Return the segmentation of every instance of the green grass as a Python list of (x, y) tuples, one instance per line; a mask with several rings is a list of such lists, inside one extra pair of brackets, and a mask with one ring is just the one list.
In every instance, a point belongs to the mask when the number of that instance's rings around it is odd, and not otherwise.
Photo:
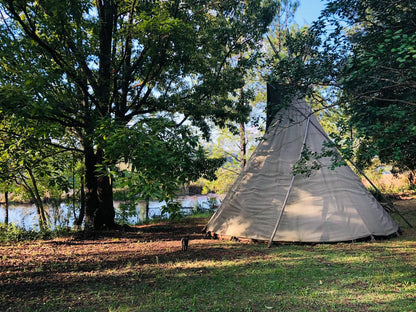
[[(203, 260), (191, 262), (173, 263), (170, 268), (151, 274), (152, 279), (148, 280), (144, 279), (130, 289), (126, 289), (128, 295), (124, 299), (128, 298), (137, 305), (126, 302), (121, 302), (108, 308), (113, 311), (300, 311), (411, 311), (416, 309), (416, 285), (415, 268), (400, 256), (401, 247), (378, 246), (375, 251), (373, 246), (368, 247), (364, 244), (360, 250), (349, 250), (348, 245), (330, 245), (310, 247), (304, 246), (292, 246), (276, 247), (261, 256), (245, 258), (225, 259), (221, 261)], [(251, 249), (259, 249), (255, 246), (244, 247)]]
[[(244, 244), (235, 242), (197, 239), (191, 242), (188, 252), (180, 251), (179, 242), (140, 241), (136, 239), (117, 238), (58, 245), (40, 241), (0, 245), (0, 299), (0, 310), (15, 311), (196, 311), (296, 311), (392, 311), (405, 312), (416, 311), (416, 229), (405, 228), (404, 235), (396, 238), (374, 242), (303, 245), (278, 245), (268, 248), (262, 244)], [(18, 260), (26, 265), (17, 265)], [(26, 251), (28, 256), (20, 257)]]
[[(376, 243), (339, 244), (329, 245), (291, 245), (275, 246), (269, 249), (262, 245), (244, 245), (228, 242), (213, 242), (210, 248), (216, 249), (216, 257), (210, 253), (193, 258), (191, 252), (189, 260), (183, 258), (179, 259), (163, 254), (156, 256), (151, 263), (143, 265), (125, 262), (113, 268), (103, 269), (98, 262), (83, 273), (82, 280), (64, 285), (59, 289), (58, 285), (40, 285), (50, 292), (45, 298), (32, 298), (22, 306), (16, 306), (14, 311), (57, 311), (61, 310), (84, 311), (263, 311), (416, 311), (416, 262), (415, 253), (416, 243), (412, 240), (395, 239)], [(209, 248), (205, 244), (191, 248)], [(216, 258), (223, 251), (225, 256), (221, 259)]]

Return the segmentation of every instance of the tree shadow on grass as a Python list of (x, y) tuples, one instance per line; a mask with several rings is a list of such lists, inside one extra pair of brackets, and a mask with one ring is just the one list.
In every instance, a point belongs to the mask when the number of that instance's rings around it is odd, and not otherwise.
[[(166, 225), (161, 224), (138, 227), (137, 231), (124, 236), (107, 238), (103, 235), (98, 241), (54, 241), (44, 242), (33, 247), (36, 252), (18, 265), (13, 261), (3, 261), (0, 271), (0, 310), (11, 311), (106, 311), (110, 310), (145, 311), (166, 311), (166, 306), (171, 311), (266, 311), (266, 306), (277, 310), (296, 311), (308, 310), (349, 311), (364, 311), (377, 308), (377, 304), (381, 304), (388, 311), (412, 310), (412, 303), (416, 296), (408, 291), (416, 282), (413, 267), (404, 261), (397, 263), (392, 262), (395, 256), (403, 256), (414, 260), (414, 254), (389, 245), (354, 245), (349, 249), (343, 244), (327, 246), (321, 245), (282, 245), (268, 249), (261, 245), (246, 245), (202, 239), (202, 234), (196, 230), (202, 225), (188, 224), (188, 231), (192, 234), (188, 252), (181, 251), (180, 239), (184, 232), (178, 226), (168, 240), (165, 235)], [(402, 295), (379, 302), (360, 298), (366, 295), (388, 296), (395, 291)], [(366, 249), (367, 262), (362, 264), (359, 256), (362, 248)], [(380, 271), (390, 277), (374, 284), (380, 277)], [(325, 249), (330, 249), (330, 255), (325, 254)], [(343, 262), (343, 258), (350, 259), (348, 263)], [(351, 258), (358, 258), (352, 263)], [(16, 246), (10, 248), (26, 248)]]
[[(386, 267), (379, 261), (377, 253), (365, 264), (355, 264), (331, 263), (332, 258), (319, 255), (321, 251), (309, 246), (292, 247), (271, 250), (254, 246), (245, 246), (244, 251), (236, 244), (207, 244), (197, 242), (188, 253), (178, 250), (160, 251), (156, 254), (146, 256), (130, 254), (124, 256), (121, 260), (109, 259), (103, 261), (90, 259), (88, 263), (79, 263), (77, 271), (64, 272), (64, 266), (56, 270), (53, 263), (45, 264), (42, 272), (29, 271), (9, 277), (1, 286), (2, 309), (13, 311), (50, 311), (54, 310), (103, 311), (113, 310), (144, 311), (171, 311), (242, 311), (250, 308), (254, 311), (267, 311), (266, 307), (272, 307), (276, 310), (297, 311), (323, 311), (366, 311), (370, 309), (377, 309), (378, 305), (388, 311), (399, 311), (411, 307), (415, 298), (406, 288), (390, 288), (391, 285), (401, 285), (404, 278), (416, 280), (404, 263), (400, 268)], [(380, 275), (380, 269), (402, 271), (401, 275), (391, 275), (388, 281), (380, 281), (378, 285), (372, 285), (373, 279)], [(397, 298), (378, 299), (374, 303), (368, 300), (374, 292), (380, 298), (393, 292), (404, 293)], [(345, 254), (339, 249), (340, 257)], [(121, 256), (122, 252), (114, 255)]]
[(193, 238), (197, 238), (202, 237), (202, 230), (207, 221), (207, 218), (186, 218), (177, 223), (170, 222), (162, 222), (151, 224), (147, 224), (132, 226), (122, 226), (117, 230), (108, 230), (88, 232), (80, 232), (74, 236), (74, 240), (65, 242), (62, 243), (68, 243), (85, 242), (91, 240), (98, 240), (108, 238), (116, 239), (115, 238), (135, 239), (143, 241), (158, 241), (177, 240), (185, 236), (189, 236)]
[[(13, 311), (27, 311), (31, 309), (43, 309), (40, 305), (46, 302), (57, 302), (57, 296), (61, 298), (62, 302), (57, 304), (61, 305), (64, 310), (72, 306), (76, 300), (72, 299), (77, 296), (81, 298), (86, 294), (93, 293), (111, 292), (115, 290), (121, 293), (125, 293), (132, 287), (153, 285), (158, 277), (159, 271), (163, 270), (165, 275), (173, 276), (179, 271), (188, 276), (192, 276), (196, 271), (199, 276), (206, 271), (203, 267), (197, 267), (186, 269), (179, 268), (171, 269), (177, 263), (201, 261), (215, 261), (220, 262), (226, 259), (231, 260), (242, 256), (237, 252), (238, 246), (215, 247), (210, 244), (202, 243), (191, 244), (191, 249), (186, 252), (180, 251), (180, 242), (176, 246), (158, 248), (155, 242), (155, 248), (151, 248), (145, 253), (140, 253), (135, 250), (128, 252), (124, 250), (111, 251), (109, 256), (99, 252), (89, 254), (89, 258), (70, 261), (63, 257), (50, 258), (39, 265), (30, 264), (24, 267), (18, 267), (11, 265), (2, 266), (0, 283), (1, 293), (2, 309)], [(247, 261), (263, 253), (258, 251), (245, 252), (244, 256)], [(99, 299), (91, 299), (90, 305), (100, 305)]]

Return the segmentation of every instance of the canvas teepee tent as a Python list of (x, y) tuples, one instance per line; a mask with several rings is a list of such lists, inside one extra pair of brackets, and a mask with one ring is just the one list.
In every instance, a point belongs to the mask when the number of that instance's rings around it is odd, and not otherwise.
[(324, 142), (328, 141), (328, 137), (304, 100), (295, 100), (290, 106), (277, 113), (263, 140), (256, 149), (245, 168), (231, 188), (217, 212), (213, 215), (206, 227), (206, 231), (221, 235), (269, 241), (304, 242), (332, 242), (353, 240), (373, 236), (388, 236), (398, 231), (398, 227), (391, 217), (367, 190), (356, 175), (347, 165), (330, 170), (332, 161), (329, 157), (318, 159), (320, 169), (311, 171), (309, 175), (293, 175), (293, 167), (305, 150), (320, 153)]

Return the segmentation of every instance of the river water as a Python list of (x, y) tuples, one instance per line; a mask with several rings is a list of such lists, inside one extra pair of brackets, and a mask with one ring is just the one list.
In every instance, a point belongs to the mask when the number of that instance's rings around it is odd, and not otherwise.
[[(28, 230), (33, 229), (38, 229), (38, 220), (35, 206), (30, 204), (19, 204), (15, 205), (9, 205), (9, 224), (13, 223), (17, 226), (22, 227)], [(75, 221), (72, 205), (62, 203), (57, 207), (53, 207), (50, 205), (45, 205), (45, 209), (48, 214), (51, 228), (62, 227), (72, 227)], [(185, 214), (189, 214), (198, 209), (209, 209), (213, 201), (217, 206), (220, 202), (220, 196), (215, 194), (209, 194), (207, 195), (181, 196), (175, 200), (180, 202), (182, 206), (182, 212)], [(145, 219), (145, 202), (140, 202), (135, 209), (135, 213), (127, 218), (127, 224), (137, 224)], [(166, 202), (149, 201), (149, 217), (150, 219), (161, 216), (161, 208)], [(119, 208), (121, 202), (115, 201), (114, 205), (116, 212), (116, 219), (122, 218)], [(3, 205), (0, 209), (0, 222), (4, 222), (5, 212)], [(78, 215), (78, 207), (76, 212)]]

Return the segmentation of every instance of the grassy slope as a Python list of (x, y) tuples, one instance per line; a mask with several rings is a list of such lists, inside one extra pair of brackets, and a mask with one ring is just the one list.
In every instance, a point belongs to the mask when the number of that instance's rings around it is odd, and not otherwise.
[[(81, 311), (416, 311), (416, 230), (406, 228), (402, 237), (376, 242), (306, 245), (278, 245), (269, 249), (261, 244), (244, 244), (226, 241), (204, 240), (195, 232), (206, 221), (195, 219), (173, 230), (164, 225), (140, 227), (138, 232), (115, 237), (81, 241), (58, 240), (8, 245), (0, 244), (0, 311), (56, 311), (60, 310)], [(399, 207), (408, 217), (415, 213), (416, 199), (399, 202)], [(191, 237), (190, 248), (187, 252), (180, 251), (180, 236), (184, 227)]]

